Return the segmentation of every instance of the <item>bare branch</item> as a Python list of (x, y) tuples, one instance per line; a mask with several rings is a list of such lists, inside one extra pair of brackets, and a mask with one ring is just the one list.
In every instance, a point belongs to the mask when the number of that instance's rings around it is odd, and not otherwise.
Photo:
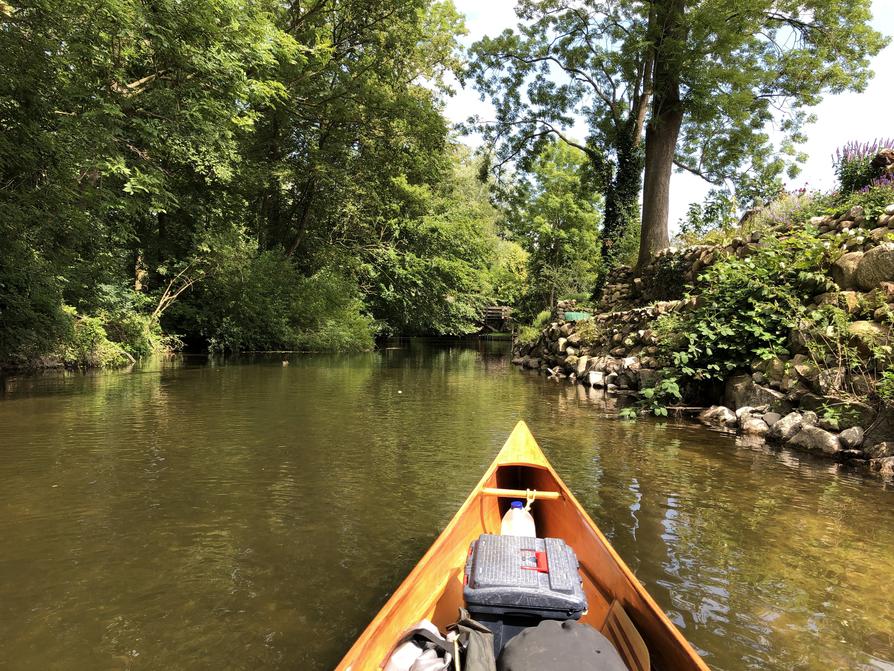
[(724, 184), (724, 180), (720, 178), (711, 177), (698, 168), (687, 165), (678, 160), (674, 159), (674, 165), (681, 169), (697, 176), (709, 183), (717, 186), (721, 186)]

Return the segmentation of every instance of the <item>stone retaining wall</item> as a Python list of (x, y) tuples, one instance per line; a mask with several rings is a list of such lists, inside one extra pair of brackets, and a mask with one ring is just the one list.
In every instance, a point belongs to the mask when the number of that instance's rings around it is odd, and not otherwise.
[[(759, 231), (721, 246), (698, 246), (660, 251), (638, 278), (627, 268), (619, 268), (609, 276), (593, 318), (578, 323), (563, 320), (566, 310), (587, 310), (571, 302), (558, 305), (552, 320), (534, 344), (515, 347), (513, 363), (615, 393), (633, 393), (653, 385), (659, 377), (658, 346), (651, 325), (657, 317), (668, 312), (686, 310), (696, 304), (698, 298), (682, 299), (687, 284), (697, 293), (700, 273), (725, 255), (745, 257), (760, 246), (763, 233)], [(826, 362), (821, 368), (808, 358), (803, 335), (795, 328), (790, 335), (789, 354), (766, 361), (755, 361), (750, 368), (732, 375), (723, 386), (723, 397), (699, 416), (704, 423), (726, 428), (888, 474), (894, 474), (894, 414), (888, 406), (877, 408), (837, 393), (845, 379), (853, 390), (859, 380), (850, 380), (849, 371)], [(857, 344), (876, 338), (894, 339), (885, 317), (894, 310), (894, 204), (876, 219), (868, 218), (859, 206), (833, 217), (816, 217), (809, 222), (823, 239), (842, 240), (842, 254), (829, 271), (839, 290), (818, 293), (813, 299), (815, 305), (837, 304), (852, 318), (847, 328)], [(792, 226), (779, 224), (773, 232), (784, 235)]]

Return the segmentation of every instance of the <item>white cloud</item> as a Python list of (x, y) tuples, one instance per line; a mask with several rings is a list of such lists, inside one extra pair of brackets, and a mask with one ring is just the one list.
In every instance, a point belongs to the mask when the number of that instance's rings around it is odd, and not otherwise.
[[(894, 113), (894, 45), (888, 47), (872, 61), (875, 76), (865, 92), (829, 96), (813, 110), (819, 121), (807, 128), (808, 141), (802, 148), (810, 156), (797, 179), (790, 184), (791, 188), (807, 187), (828, 190), (835, 185), (831, 157), (835, 149), (849, 140), (865, 141), (879, 137), (894, 136), (894, 126), (890, 121)], [(494, 36), (516, 24), (513, 0), (454, 0), (457, 9), (465, 15), (469, 34), (462, 40), (467, 47), (486, 35)], [(687, 173), (674, 173), (671, 184), (670, 219), (672, 230), (685, 213), (690, 203), (702, 200), (710, 188), (702, 179)], [(461, 122), (474, 115), (492, 119), (493, 109), (488, 101), (483, 101), (470, 84), (464, 89), (454, 82), (457, 93), (445, 102), (445, 115), (454, 122)], [(890, 0), (873, 0), (874, 27), (886, 35), (894, 35), (894, 3)], [(469, 136), (466, 141), (475, 146), (481, 140)], [(578, 135), (584, 132), (577, 127)]]

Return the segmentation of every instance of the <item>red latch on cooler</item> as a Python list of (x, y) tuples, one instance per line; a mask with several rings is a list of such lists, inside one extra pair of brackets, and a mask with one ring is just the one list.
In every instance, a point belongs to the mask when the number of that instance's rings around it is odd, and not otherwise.
[(524, 549), (520, 552), (530, 552), (534, 553), (534, 557), (536, 562), (536, 566), (522, 565), (521, 568), (525, 570), (534, 570), (543, 573), (548, 573), (549, 570), (546, 552), (539, 551), (528, 549)]

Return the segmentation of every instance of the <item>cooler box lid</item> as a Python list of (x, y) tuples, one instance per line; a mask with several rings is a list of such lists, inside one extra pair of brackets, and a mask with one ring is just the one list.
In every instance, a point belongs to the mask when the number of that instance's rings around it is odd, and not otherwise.
[(464, 595), (467, 606), (471, 612), (528, 614), (551, 619), (577, 619), (586, 610), (587, 604), (578, 570), (578, 560), (573, 550), (561, 539), (482, 534), (472, 545), (466, 564)]

